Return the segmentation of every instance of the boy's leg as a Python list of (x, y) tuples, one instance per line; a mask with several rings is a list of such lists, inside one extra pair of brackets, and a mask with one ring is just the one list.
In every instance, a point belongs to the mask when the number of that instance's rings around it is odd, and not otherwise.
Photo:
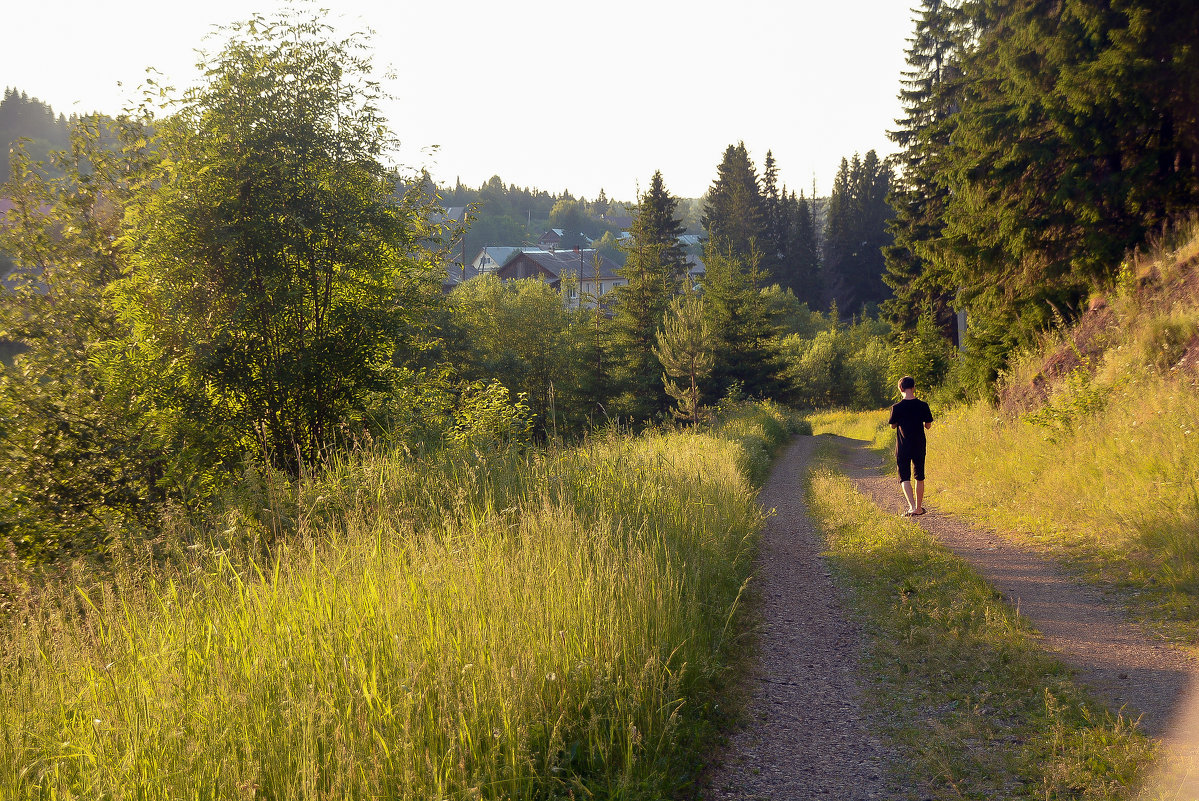
[[(908, 480), (901, 482), (901, 487), (908, 505), (908, 514), (917, 511), (919, 507), (915, 504), (919, 503), (914, 497), (913, 492), (912, 482)], [(923, 482), (918, 482), (919, 487)]]
[(916, 480), (915, 487), (915, 505), (912, 510), (918, 514), (923, 514), (924, 510), (923, 503), (925, 474), (924, 470), (925, 464), (925, 452), (922, 447), (917, 453), (913, 454), (912, 458), (913, 464), (913, 476)]

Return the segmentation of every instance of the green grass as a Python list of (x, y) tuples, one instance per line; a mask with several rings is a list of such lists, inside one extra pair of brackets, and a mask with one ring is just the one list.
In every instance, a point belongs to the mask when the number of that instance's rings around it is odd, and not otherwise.
[(133, 554), (110, 574), (79, 567), (65, 580), (19, 594), (0, 628), (0, 798), (662, 798), (689, 785), (718, 716), (719, 690), (736, 655), (731, 645), (761, 517), (747, 473), (792, 430), (780, 409), (739, 412), (732, 435), (677, 432), (639, 438), (610, 436), (569, 451), (483, 457), (464, 453), (425, 463), (367, 453), (296, 485), (250, 474), (240, 497), (190, 545), (152, 562)]
[(979, 575), (914, 523), (884, 514), (854, 490), (850, 482), (826, 465), (813, 470), (808, 489), (809, 506), (825, 535), (831, 563), (869, 637), (873, 696), (884, 714), (888, 739), (899, 749), (898, 778), (913, 798), (1125, 799), (1153, 755), (1153, 746), (1133, 725), (1088, 699), (1072, 682), (1068, 670), (1038, 647), (1034, 633)]
[(877, 449), (884, 448), (888, 438), (895, 436), (887, 423), (888, 415), (886, 410), (867, 412), (843, 410), (828, 410), (809, 414), (807, 418), (815, 434), (833, 434), (869, 443)]

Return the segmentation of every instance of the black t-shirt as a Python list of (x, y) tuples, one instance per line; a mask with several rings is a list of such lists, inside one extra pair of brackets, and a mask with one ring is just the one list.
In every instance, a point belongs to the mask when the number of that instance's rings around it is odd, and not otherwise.
[(922, 400), (914, 398), (902, 400), (891, 407), (889, 425), (897, 426), (897, 453), (910, 453), (923, 451), (926, 444), (924, 424), (933, 422), (930, 406)]

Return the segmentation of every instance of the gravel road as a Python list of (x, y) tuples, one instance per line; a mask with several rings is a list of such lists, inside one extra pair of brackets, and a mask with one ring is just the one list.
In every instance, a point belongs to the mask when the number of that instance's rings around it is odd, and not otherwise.
[(827, 798), (848, 801), (897, 796), (888, 783), (888, 765), (894, 757), (872, 734), (868, 712), (864, 710), (858, 672), (862, 646), (858, 630), (849, 622), (820, 551), (823, 546), (803, 500), (803, 479), (817, 439), (799, 436), (776, 462), (771, 478), (760, 494), (760, 504), (775, 512), (767, 522), (758, 557), (756, 590), (760, 599), (761, 625), (756, 656), (747, 685), (748, 698), (741, 727), (733, 733), (723, 763), (712, 770), (704, 799), (770, 799), (774, 801)]

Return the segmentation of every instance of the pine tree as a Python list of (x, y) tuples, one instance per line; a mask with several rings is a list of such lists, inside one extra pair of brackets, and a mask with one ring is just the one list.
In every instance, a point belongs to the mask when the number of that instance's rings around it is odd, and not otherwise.
[[(704, 315), (703, 299), (690, 290), (671, 299), (662, 327), (657, 331), (654, 351), (664, 370), (662, 381), (668, 395), (678, 403), (672, 411), (674, 416), (698, 425), (702, 394), (702, 383), (711, 372), (714, 363), (713, 352), (714, 339)], [(680, 379), (684, 382), (681, 386), (674, 379)]]

